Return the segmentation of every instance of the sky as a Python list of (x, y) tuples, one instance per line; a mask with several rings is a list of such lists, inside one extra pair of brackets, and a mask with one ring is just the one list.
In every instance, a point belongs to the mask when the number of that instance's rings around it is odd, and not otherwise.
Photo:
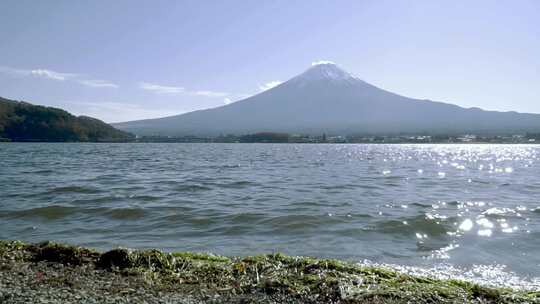
[(316, 61), (329, 60), (362, 79), (381, 88), (409, 97), (442, 101), (464, 106), (495, 110), (540, 113), (540, 1), (459, 1), (340, 0), (192, 1), (128, 1), (124, 0), (66, 1), (2, 0), (0, 4), (0, 96), (65, 109), (77, 115), (89, 115), (110, 123), (174, 115), (200, 109), (221, 106), (256, 94), (305, 71)]

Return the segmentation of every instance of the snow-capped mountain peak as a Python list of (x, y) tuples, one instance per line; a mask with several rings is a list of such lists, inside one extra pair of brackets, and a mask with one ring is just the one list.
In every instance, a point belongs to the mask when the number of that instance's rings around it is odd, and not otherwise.
[(221, 134), (248, 134), (260, 132), (279, 132), (301, 134), (334, 134), (339, 135), (372, 134), (396, 134), (400, 133), (423, 134), (427, 132), (431, 134), (466, 134), (470, 133), (487, 134), (516, 132), (525, 132), (538, 133), (540, 129), (540, 115), (497, 112), (474, 109), (467, 109), (451, 104), (408, 98), (376, 87), (355, 77), (332, 62), (318, 62), (299, 75), (288, 81), (243, 100), (213, 109), (201, 110), (170, 117), (122, 123), (114, 126), (139, 135), (152, 135), (185, 136), (189, 135), (214, 136)]
[(320, 81), (343, 82), (348, 83), (358, 81), (358, 78), (344, 70), (334, 63), (329, 61), (322, 61), (314, 63), (311, 67), (303, 73), (292, 79), (292, 81), (299, 83), (307, 83), (315, 81)]

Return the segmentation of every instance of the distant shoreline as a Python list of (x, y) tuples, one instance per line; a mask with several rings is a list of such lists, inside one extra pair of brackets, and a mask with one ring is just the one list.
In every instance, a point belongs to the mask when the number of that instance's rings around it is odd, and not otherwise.
[(190, 142), (182, 142), (180, 141), (176, 142), (170, 141), (139, 141), (117, 142), (94, 142), (84, 141), (76, 142), (72, 141), (68, 142), (56, 141), (0, 141), (0, 144), (19, 144), (23, 143), (30, 144), (42, 144), (46, 143), (53, 144), (270, 144), (293, 145), (406, 145), (472, 145), (526, 145), (531, 146), (540, 145), (540, 142), (529, 143), (523, 142), (524, 143), (506, 142), (471, 142), (467, 143), (457, 142), (428, 142), (424, 143), (414, 142), (390, 142), (386, 143), (374, 142), (338, 143), (297, 143), (293, 142), (289, 143), (275, 142), (257, 142), (241, 143), (219, 142), (200, 142), (196, 141)]

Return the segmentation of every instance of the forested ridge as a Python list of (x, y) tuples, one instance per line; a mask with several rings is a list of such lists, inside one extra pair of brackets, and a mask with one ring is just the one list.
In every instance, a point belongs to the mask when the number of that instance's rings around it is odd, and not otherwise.
[(129, 133), (119, 130), (97, 119), (85, 116), (75, 116), (61, 109), (30, 104), (26, 102), (10, 100), (0, 97), (0, 140), (5, 141), (26, 141), (49, 142), (121, 142), (133, 140), (133, 136)]

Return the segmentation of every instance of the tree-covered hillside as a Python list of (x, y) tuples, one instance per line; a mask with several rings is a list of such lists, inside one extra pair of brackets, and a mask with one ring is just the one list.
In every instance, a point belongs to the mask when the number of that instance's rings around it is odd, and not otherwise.
[(16, 101), (0, 98), (0, 140), (19, 141), (62, 142), (119, 142), (133, 140), (133, 135), (123, 131), (118, 130), (100, 120), (89, 117), (81, 116), (77, 117), (63, 110), (55, 108), (33, 105), (29, 103)]

